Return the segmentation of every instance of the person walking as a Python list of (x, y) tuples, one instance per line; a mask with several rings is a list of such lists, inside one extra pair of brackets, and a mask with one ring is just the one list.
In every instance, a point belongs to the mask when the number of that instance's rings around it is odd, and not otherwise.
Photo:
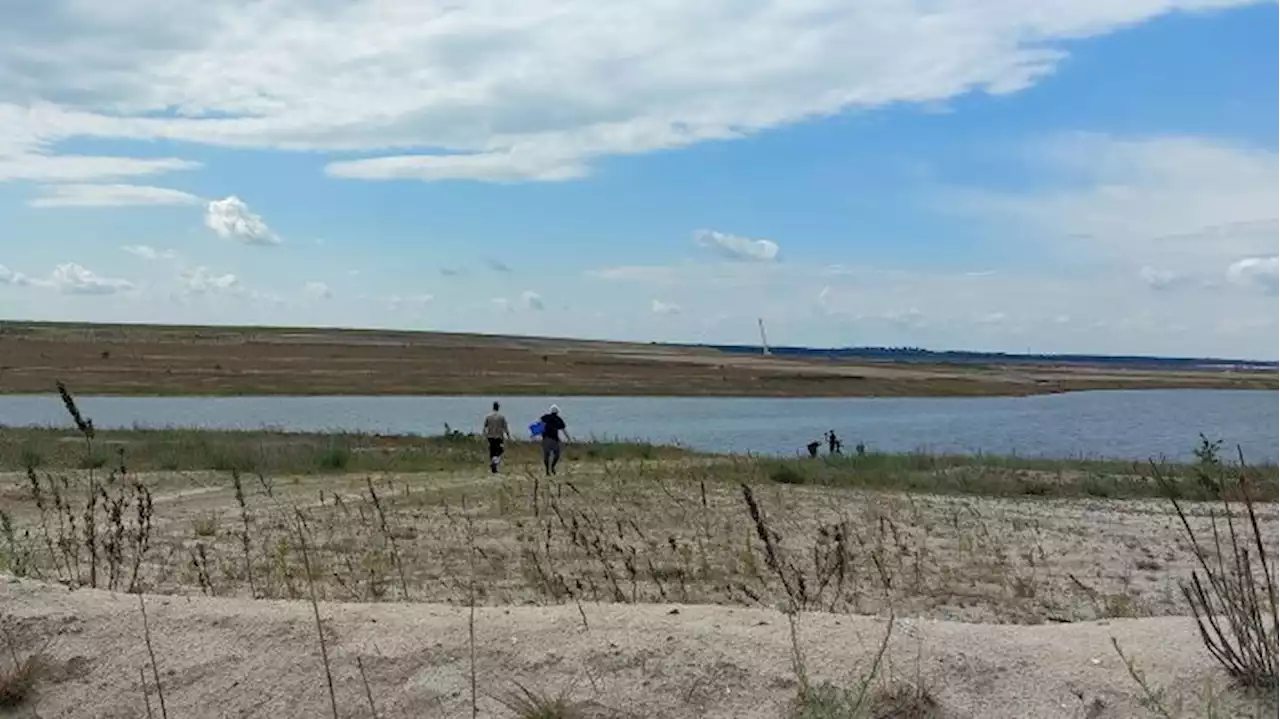
[(571, 440), (565, 422), (561, 416), (558, 406), (553, 404), (547, 413), (540, 418), (542, 425), (542, 453), (546, 475), (551, 476), (557, 474), (557, 466), (560, 460), (562, 452), (562, 445), (561, 434), (566, 442)]
[(488, 443), (489, 455), (489, 461), (491, 473), (498, 473), (502, 456), (505, 450), (505, 441), (511, 437), (507, 420), (500, 410), (500, 403), (496, 401), (492, 405), (492, 412), (485, 417), (483, 423), (483, 431)]

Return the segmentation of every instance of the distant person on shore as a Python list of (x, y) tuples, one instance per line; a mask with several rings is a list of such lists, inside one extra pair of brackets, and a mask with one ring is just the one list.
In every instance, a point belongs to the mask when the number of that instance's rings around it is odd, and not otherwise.
[(838, 438), (833, 429), (826, 433), (826, 437), (828, 444), (829, 454), (834, 455), (842, 453), (842, 443)]
[(561, 416), (558, 406), (553, 404), (547, 413), (540, 418), (542, 425), (542, 438), (541, 443), (544, 465), (547, 477), (557, 474), (557, 466), (562, 456), (562, 444), (561, 433), (565, 442), (571, 439), (567, 430), (566, 424)]
[(811, 458), (816, 458), (821, 444), (820, 442), (815, 440), (810, 442), (805, 446)]
[(498, 473), (500, 464), (505, 448), (505, 441), (511, 437), (507, 420), (500, 410), (500, 403), (496, 401), (492, 405), (492, 412), (487, 415), (483, 422), (483, 431), (488, 443), (489, 455), (489, 461), (491, 473)]

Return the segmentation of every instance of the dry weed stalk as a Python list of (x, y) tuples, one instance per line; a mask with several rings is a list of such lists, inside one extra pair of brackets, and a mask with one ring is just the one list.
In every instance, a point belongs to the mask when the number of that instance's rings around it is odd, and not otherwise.
[(140, 687), (143, 694), (147, 719), (153, 719), (153, 712), (149, 693), (147, 687), (145, 669), (144, 667), (139, 667), (140, 681)]
[(378, 719), (378, 714), (372, 691), (368, 679), (361, 657), (357, 656), (356, 659), (357, 666), (365, 693), (373, 719)]
[(146, 613), (144, 596), (138, 593), (139, 604), (144, 630), (144, 639), (151, 665), (156, 693), (161, 712), (162, 719), (167, 719), (167, 709), (164, 697), (157, 663), (152, 641), (148, 618)]
[(1259, 525), (1249, 484), (1247, 469), (1241, 453), (1237, 486), (1245, 507), (1249, 523), (1248, 534), (1238, 529), (1225, 491), (1221, 492), (1226, 528), (1225, 536), (1220, 529), (1217, 512), (1210, 510), (1210, 548), (1202, 545), (1175, 493), (1175, 487), (1154, 462), (1151, 466), (1155, 478), (1167, 491), (1200, 568), (1192, 573), (1190, 581), (1181, 583), (1181, 590), (1192, 611), (1204, 645), (1235, 680), (1248, 687), (1274, 690), (1277, 686), (1277, 643), (1280, 638), (1280, 615), (1278, 611), (1275, 560), (1268, 557), (1266, 547), (1273, 542), (1269, 536), (1265, 541)]
[(405, 574), (396, 543), (395, 537), (389, 526), (384, 509), (370, 477), (366, 476), (366, 482), (369, 495), (379, 521), (380, 530), (387, 545), (399, 579), (403, 601), (409, 601), (410, 597)]
[(318, 606), (318, 602), (307, 543), (307, 525), (303, 514), (300, 509), (295, 507), (296, 528), (308, 586), (310, 603), (312, 608), (318, 635), (319, 644), (326, 677), (327, 686), (333, 718), (339, 719), (339, 713), (325, 634)]
[(235, 499), (240, 509), (241, 519), (241, 530), (240, 535), (246, 581), (249, 586), (251, 598), (258, 598), (258, 592), (254, 580), (251, 556), (250, 523), (250, 515), (239, 472), (233, 468), (231, 474)]

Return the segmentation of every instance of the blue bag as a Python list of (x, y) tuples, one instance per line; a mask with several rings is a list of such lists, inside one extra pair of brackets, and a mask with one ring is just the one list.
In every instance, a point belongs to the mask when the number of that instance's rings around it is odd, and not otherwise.
[(545, 424), (540, 420), (533, 422), (529, 427), (530, 435), (535, 438), (541, 436), (545, 430)]

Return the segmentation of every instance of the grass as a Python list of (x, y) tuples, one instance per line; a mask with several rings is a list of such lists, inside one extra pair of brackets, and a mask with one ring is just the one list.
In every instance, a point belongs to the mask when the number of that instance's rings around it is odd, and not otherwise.
[(0, 669), (0, 709), (14, 709), (20, 707), (33, 697), (38, 683), (46, 670), (47, 660), (41, 652), (20, 659), (15, 652), (6, 658), (7, 665)]
[[(1177, 497), (1184, 500), (1239, 499), (1239, 486), (1204, 481), (1203, 462), (1184, 463), (1162, 462), (1154, 465), (1161, 478), (1158, 482), (1149, 463), (1101, 459), (1053, 459), (990, 455), (943, 455), (915, 452), (891, 454), (879, 453), (832, 457), (759, 460), (769, 481), (784, 484), (953, 495), (1121, 499)], [(1276, 465), (1251, 467), (1249, 490), (1258, 501), (1275, 501), (1280, 489)]]
[(51, 664), (47, 651), (52, 639), (46, 640), (39, 649), (22, 656), (19, 649), (17, 640), (6, 622), (6, 617), (0, 614), (0, 633), (3, 639), (5, 651), (0, 664), (0, 709), (14, 709), (29, 703), (34, 697), (39, 683), (49, 672)]
[(498, 702), (511, 712), (518, 719), (584, 719), (585, 716), (578, 703), (571, 700), (567, 690), (558, 694), (551, 694), (535, 691), (516, 681), (516, 689), (496, 698)]
[[(487, 462), (485, 443), (477, 436), (456, 432), (432, 436), (405, 435), (395, 436), (360, 433), (292, 433), (271, 430), (231, 431), (177, 429), (96, 430), (94, 456), (86, 463), (82, 435), (74, 429), (0, 427), (0, 470), (104, 468), (110, 463), (104, 458), (126, 453), (131, 471), (213, 471), (271, 475), (358, 472), (424, 472), (450, 470)], [(691, 456), (695, 453), (680, 448), (620, 440), (593, 440), (565, 445), (566, 461), (619, 461), (631, 459), (657, 460)], [(533, 461), (539, 450), (533, 442), (516, 441), (509, 444), (507, 462)]]

